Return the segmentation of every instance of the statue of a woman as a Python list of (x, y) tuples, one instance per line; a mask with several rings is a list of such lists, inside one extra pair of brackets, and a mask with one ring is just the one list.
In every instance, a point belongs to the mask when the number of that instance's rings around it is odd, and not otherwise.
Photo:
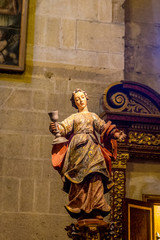
[[(64, 159), (63, 165), (60, 171), (64, 185), (64, 190), (69, 193), (69, 202), (65, 207), (72, 217), (81, 219), (86, 218), (94, 218), (101, 219), (109, 213), (110, 207), (107, 203), (104, 197), (104, 193), (108, 192), (114, 184), (111, 179), (110, 172), (111, 168), (110, 163), (113, 154), (103, 147), (99, 142), (96, 136), (95, 132), (101, 134), (101, 142), (106, 141), (111, 142), (113, 139), (112, 146), (116, 138), (122, 140), (125, 136), (123, 132), (118, 130), (115, 125), (112, 125), (110, 121), (107, 124), (94, 113), (88, 111), (87, 104), (88, 97), (85, 91), (77, 89), (72, 94), (71, 100), (72, 106), (78, 109), (78, 113), (73, 114), (58, 124), (58, 128), (61, 135), (69, 137), (69, 144)], [(50, 131), (54, 134), (56, 131), (55, 123), (51, 122), (50, 127)]]

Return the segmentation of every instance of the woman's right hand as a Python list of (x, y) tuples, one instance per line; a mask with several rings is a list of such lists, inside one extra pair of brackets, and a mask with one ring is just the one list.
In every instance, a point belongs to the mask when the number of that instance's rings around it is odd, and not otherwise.
[(50, 129), (52, 132), (53, 133), (57, 133), (56, 123), (55, 122), (51, 122), (50, 125)]

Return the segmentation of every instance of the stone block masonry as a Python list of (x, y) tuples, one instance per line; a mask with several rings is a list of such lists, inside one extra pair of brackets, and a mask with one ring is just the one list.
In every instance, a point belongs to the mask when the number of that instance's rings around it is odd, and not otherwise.
[[(35, 32), (35, 45), (34, 60), (39, 62), (40, 56), (43, 57), (43, 61), (75, 65), (93, 67), (103, 67), (107, 69), (119, 69), (123, 70), (124, 37), (124, 18), (120, 18), (118, 14), (121, 10), (121, 16), (125, 15), (122, 7), (123, 1), (99, 0), (91, 0), (87, 1), (77, 0), (50, 1), (50, 9), (47, 8), (48, 2), (43, 0), (39, 0), (37, 4), (36, 17), (36, 22), (39, 26)], [(114, 65), (115, 59), (119, 64)], [(38, 22), (43, 25), (40, 28)]]
[(160, 7), (160, 1), (155, 1), (153, 2), (148, 0), (139, 2), (132, 0), (126, 0), (126, 43), (125, 66), (125, 79), (130, 80), (136, 81), (149, 86), (159, 92), (160, 92), (160, 69), (159, 65), (160, 53), (160, 13), (159, 15)]

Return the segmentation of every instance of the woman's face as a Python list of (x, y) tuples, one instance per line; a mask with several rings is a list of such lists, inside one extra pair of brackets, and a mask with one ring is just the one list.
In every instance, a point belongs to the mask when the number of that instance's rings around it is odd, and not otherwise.
[(78, 92), (74, 94), (74, 98), (76, 106), (77, 106), (79, 111), (82, 111), (87, 105), (87, 100), (83, 92)]

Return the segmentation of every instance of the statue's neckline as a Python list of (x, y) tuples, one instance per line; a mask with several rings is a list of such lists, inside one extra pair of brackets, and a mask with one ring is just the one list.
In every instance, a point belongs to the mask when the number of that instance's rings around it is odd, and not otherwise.
[(83, 112), (84, 111), (80, 112), (77, 113), (91, 113), (89, 111), (85, 112), (87, 111)]

